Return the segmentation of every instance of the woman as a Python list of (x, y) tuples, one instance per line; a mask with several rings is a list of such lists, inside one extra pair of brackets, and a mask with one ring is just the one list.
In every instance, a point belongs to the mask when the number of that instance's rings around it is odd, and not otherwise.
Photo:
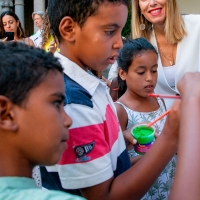
[[(157, 49), (159, 53), (158, 64), (158, 81), (155, 90), (156, 93), (164, 94), (168, 94), (175, 95), (180, 93), (177, 89), (177, 83), (180, 78), (187, 72), (194, 72), (200, 70), (200, 15), (181, 15), (178, 9), (176, 0), (133, 0), (132, 3), (132, 34), (133, 38), (144, 37), (150, 41)], [(171, 107), (174, 100), (170, 99), (166, 99), (165, 101), (167, 108)]]
[(7, 41), (7, 38), (5, 36), (5, 32), (14, 32), (14, 41), (23, 42), (28, 45), (33, 46), (34, 46), (34, 44), (30, 38), (26, 37), (25, 37), (23, 29), (21, 25), (21, 23), (17, 15), (11, 11), (6, 11), (2, 13), (0, 17), (0, 36), (1, 40), (3, 37), (3, 41)]
[(42, 11), (36, 11), (38, 12), (33, 12), (32, 14), (32, 18), (35, 24), (39, 29), (38, 30), (35, 34), (30, 37), (30, 39), (34, 42), (35, 46), (41, 48), (42, 36), (43, 28), (43, 24), (44, 14), (46, 14)]

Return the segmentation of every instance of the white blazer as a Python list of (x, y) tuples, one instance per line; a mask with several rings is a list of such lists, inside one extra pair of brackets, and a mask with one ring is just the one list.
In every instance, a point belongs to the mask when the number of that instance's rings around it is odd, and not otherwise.
[[(162, 94), (174, 95), (180, 93), (177, 89), (177, 84), (178, 80), (182, 78), (183, 75), (187, 72), (195, 72), (200, 71), (200, 15), (183, 15), (183, 17), (187, 34), (177, 45), (176, 61), (175, 68), (176, 66), (175, 83), (175, 89), (173, 89), (168, 85), (163, 69), (161, 61), (160, 56), (158, 56), (158, 77), (157, 84), (155, 89), (155, 93)], [(171, 99), (165, 99), (164, 98), (167, 109), (169, 109), (175, 100)], [(156, 40), (154, 32), (153, 33), (150, 41), (152, 45), (158, 49)]]

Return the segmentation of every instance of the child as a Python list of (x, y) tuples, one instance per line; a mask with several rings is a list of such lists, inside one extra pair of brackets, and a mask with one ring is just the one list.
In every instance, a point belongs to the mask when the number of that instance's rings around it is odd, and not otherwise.
[[(142, 38), (127, 41), (123, 48), (120, 51), (118, 59), (119, 75), (119, 93), (121, 96), (115, 104), (120, 124), (123, 131), (130, 128), (139, 123), (145, 122), (149, 122), (153, 121), (162, 114), (166, 111), (164, 103), (162, 99), (149, 97), (148, 96), (149, 93), (153, 93), (156, 85), (157, 77), (157, 53), (155, 49), (146, 39)], [(175, 160), (175, 156), (168, 164), (164, 170), (151, 188), (148, 192), (142, 199), (167, 199), (168, 197), (170, 188), (173, 181), (175, 170), (176, 158)], [(156, 123), (154, 125), (159, 135), (160, 134), (165, 124), (166, 116)], [(140, 158), (133, 148), (133, 145), (128, 145), (130, 146), (129, 155), (132, 159), (132, 163), (136, 161)]]
[[(169, 161), (177, 150), (178, 134), (178, 124), (171, 123), (178, 118), (177, 113), (177, 105), (173, 108), (162, 134), (157, 140), (154, 145), (144, 157), (132, 167), (130, 167), (130, 160), (127, 153), (122, 133), (117, 119), (115, 107), (110, 96), (107, 91), (106, 84), (97, 78), (87, 73), (88, 68), (100, 71), (102, 71), (110, 64), (114, 63), (118, 55), (118, 51), (122, 46), (121, 31), (125, 24), (128, 12), (127, 6), (128, 0), (81, 0), (77, 1), (73, 0), (48, 0), (48, 13), (51, 27), (59, 41), (60, 53), (54, 54), (59, 58), (61, 63), (64, 68), (67, 99), (65, 103), (65, 109), (73, 119), (73, 123), (69, 131), (70, 136), (68, 142), (68, 147), (58, 165), (51, 167), (47, 167), (51, 181), (53, 181), (56, 176), (60, 178), (62, 187), (69, 189), (80, 189), (83, 195), (86, 199), (105, 200), (112, 199), (116, 200), (120, 199), (138, 199), (144, 195), (159, 175), (164, 167)], [(157, 161), (157, 165), (152, 166)]]
[(57, 59), (41, 50), (26, 45), (21, 43), (13, 42), (9, 43), (0, 43), (0, 123), (0, 158), (1, 162), (0, 167), (0, 199), (25, 200), (51, 200), (55, 199), (64, 200), (81, 200), (82, 198), (77, 197), (64, 193), (53, 191), (46, 191), (42, 190), (36, 186), (34, 179), (31, 178), (33, 167), (37, 165), (52, 165), (58, 162), (62, 153), (66, 148), (66, 142), (68, 138), (68, 129), (71, 124), (71, 119), (65, 112), (63, 108), (63, 103), (65, 95), (64, 84), (62, 78), (62, 68)]
[(200, 73), (196, 72), (197, 73), (186, 73), (181, 80), (179, 80), (177, 87), (180, 92), (181, 100), (181, 106), (180, 113), (181, 111), (180, 124), (180, 141), (178, 150), (178, 154), (177, 169), (175, 174), (175, 178), (170, 195), (169, 200), (176, 200), (178, 199), (185, 200), (191, 199), (192, 200), (198, 200), (200, 196), (200, 189), (199, 191), (200, 181), (199, 171), (200, 169), (200, 155), (199, 157), (200, 147), (199, 143), (200, 139), (200, 114), (199, 110), (200, 106)]

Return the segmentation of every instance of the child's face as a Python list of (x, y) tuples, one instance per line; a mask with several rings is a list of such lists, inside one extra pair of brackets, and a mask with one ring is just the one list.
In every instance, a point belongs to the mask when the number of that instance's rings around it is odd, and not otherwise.
[(118, 51), (123, 45), (121, 36), (121, 32), (126, 22), (127, 18), (128, 11), (127, 7), (123, 4), (115, 4), (106, 2), (99, 6), (98, 10), (95, 15), (88, 17), (82, 28), (77, 27), (77, 32), (75, 44), (73, 51), (71, 52), (72, 60), (84, 69), (90, 68), (96, 70), (102, 71), (110, 64), (114, 63), (118, 56)]
[(156, 85), (157, 79), (157, 56), (155, 52), (149, 50), (147, 51), (142, 51), (138, 56), (134, 57), (130, 67), (128, 68), (128, 72), (123, 72), (123, 80), (126, 80), (127, 88), (128, 91), (139, 96), (146, 97), (148, 96), (148, 94), (153, 92)]
[(63, 100), (65, 93), (64, 84), (62, 74), (56, 71), (49, 71), (43, 82), (36, 87), (31, 90), (25, 102), (23, 107), (17, 107), (17, 113), (18, 117), (17, 117), (19, 129), (19, 133), (17, 143), (18, 148), (22, 155), (22, 158), (33, 164), (47, 165), (51, 165), (56, 164), (59, 160), (63, 152), (66, 148), (66, 141), (68, 138), (68, 129), (72, 122), (70, 117), (66, 114), (63, 108)]

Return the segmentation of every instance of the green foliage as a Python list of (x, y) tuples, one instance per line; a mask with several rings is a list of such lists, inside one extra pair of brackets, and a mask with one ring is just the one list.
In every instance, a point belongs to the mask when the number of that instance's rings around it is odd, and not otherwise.
[(122, 36), (127, 38), (128, 36), (128, 38), (131, 37), (131, 13), (132, 15), (131, 10), (131, 3), (129, 3), (128, 12), (128, 16), (127, 21), (122, 31)]

